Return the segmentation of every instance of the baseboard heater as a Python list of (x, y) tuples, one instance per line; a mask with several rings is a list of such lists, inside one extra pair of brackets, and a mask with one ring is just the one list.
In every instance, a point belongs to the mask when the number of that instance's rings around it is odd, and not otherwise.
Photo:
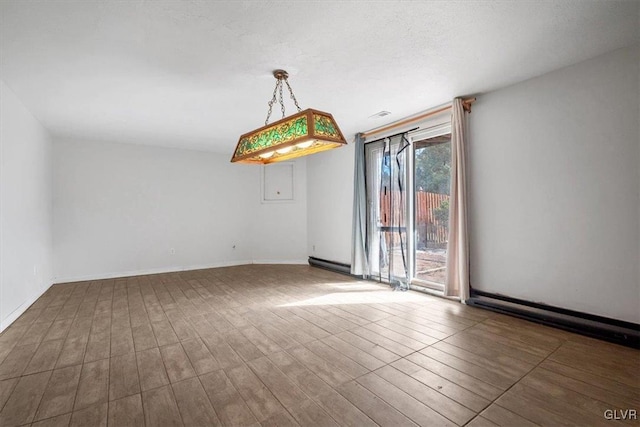
[(309, 265), (321, 268), (342, 274), (351, 275), (351, 265), (322, 259), (314, 257), (309, 257), (308, 260)]
[(630, 347), (640, 349), (640, 325), (632, 323), (560, 308), (476, 290), (472, 290), (471, 297), (465, 302), (469, 305), (513, 316), (576, 333), (600, 339)]

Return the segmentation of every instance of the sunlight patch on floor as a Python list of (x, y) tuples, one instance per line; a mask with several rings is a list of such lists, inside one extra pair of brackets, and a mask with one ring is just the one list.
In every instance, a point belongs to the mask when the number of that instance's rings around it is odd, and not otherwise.
[(375, 283), (363, 283), (345, 282), (342, 283), (333, 283), (329, 284), (328, 283), (329, 287), (341, 290), (354, 290), (363, 291), (367, 290), (374, 291), (387, 291), (389, 286)]
[(395, 292), (388, 290), (378, 290), (374, 291), (364, 291), (348, 292), (332, 293), (301, 301), (284, 304), (279, 306), (280, 307), (308, 306), (319, 305), (341, 305), (364, 304), (389, 303), (408, 302), (415, 302), (422, 299), (416, 297), (415, 293), (407, 292)]

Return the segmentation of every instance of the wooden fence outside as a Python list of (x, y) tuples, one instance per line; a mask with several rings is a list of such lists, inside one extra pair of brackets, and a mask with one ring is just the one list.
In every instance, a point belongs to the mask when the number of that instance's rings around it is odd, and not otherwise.
[[(415, 212), (416, 227), (418, 234), (418, 247), (421, 243), (426, 246), (427, 242), (438, 244), (443, 244), (447, 242), (448, 236), (448, 229), (447, 225), (436, 218), (435, 211), (441, 207), (442, 203), (449, 200), (449, 195), (421, 191), (417, 191), (415, 195)], [(399, 192), (388, 192), (386, 195), (382, 194), (380, 198), (381, 204), (380, 216), (381, 220), (381, 225), (388, 226), (392, 223), (391, 218), (395, 218), (397, 222), (404, 214), (404, 207), (400, 203), (406, 196), (405, 194), (401, 200)], [(391, 202), (393, 199), (393, 213), (391, 207)]]

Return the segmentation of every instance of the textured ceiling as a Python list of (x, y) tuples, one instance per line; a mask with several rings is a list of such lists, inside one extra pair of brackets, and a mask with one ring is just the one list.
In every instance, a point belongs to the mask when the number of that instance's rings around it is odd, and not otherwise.
[[(1, 0), (0, 5), (0, 76), (53, 135), (232, 152), (239, 135), (263, 124), (275, 81), (270, 70), (286, 68), (300, 105), (332, 112), (349, 140), (356, 131), (366, 130), (448, 101), (455, 96), (478, 93), (502, 87), (639, 41), (640, 1), (578, 0), (532, 1), (312, 1), (245, 1), (25, 1)], [(384, 109), (393, 114), (377, 121), (367, 117)], [(287, 103), (288, 113), (295, 109)]]

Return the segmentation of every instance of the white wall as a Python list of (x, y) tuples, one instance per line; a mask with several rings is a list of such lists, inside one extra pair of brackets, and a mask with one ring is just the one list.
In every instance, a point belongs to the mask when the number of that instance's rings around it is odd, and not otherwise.
[(46, 131), (4, 83), (0, 80), (0, 332), (4, 329), (35, 301), (52, 284), (52, 219), (51, 196), (51, 141)]
[(640, 323), (640, 233), (639, 226), (640, 210), (639, 51), (637, 47), (616, 51), (479, 97), (470, 118), (471, 132), (469, 159), (470, 226), (471, 232), (471, 279), (473, 287), (490, 292), (632, 322)]
[(312, 155), (307, 158), (307, 198), (308, 244), (307, 253), (311, 256), (327, 260), (351, 264), (352, 213), (353, 205), (354, 144), (350, 143), (345, 147)]
[[(54, 274), (57, 282), (250, 263), (254, 261), (287, 262), (304, 262), (306, 243), (306, 214), (299, 206), (304, 206), (306, 198), (304, 191), (297, 193), (298, 200), (292, 204), (260, 205), (260, 166), (231, 164), (228, 155), (204, 152), (113, 143), (55, 140), (54, 145)], [(304, 176), (304, 161), (295, 169)]]
[[(293, 202), (275, 203), (259, 203), (253, 214), (257, 219), (252, 235), (253, 261), (257, 263), (307, 263), (307, 158), (302, 157), (294, 162), (294, 186), (293, 190), (294, 198)], [(261, 173), (259, 166), (252, 166), (253, 169)]]

